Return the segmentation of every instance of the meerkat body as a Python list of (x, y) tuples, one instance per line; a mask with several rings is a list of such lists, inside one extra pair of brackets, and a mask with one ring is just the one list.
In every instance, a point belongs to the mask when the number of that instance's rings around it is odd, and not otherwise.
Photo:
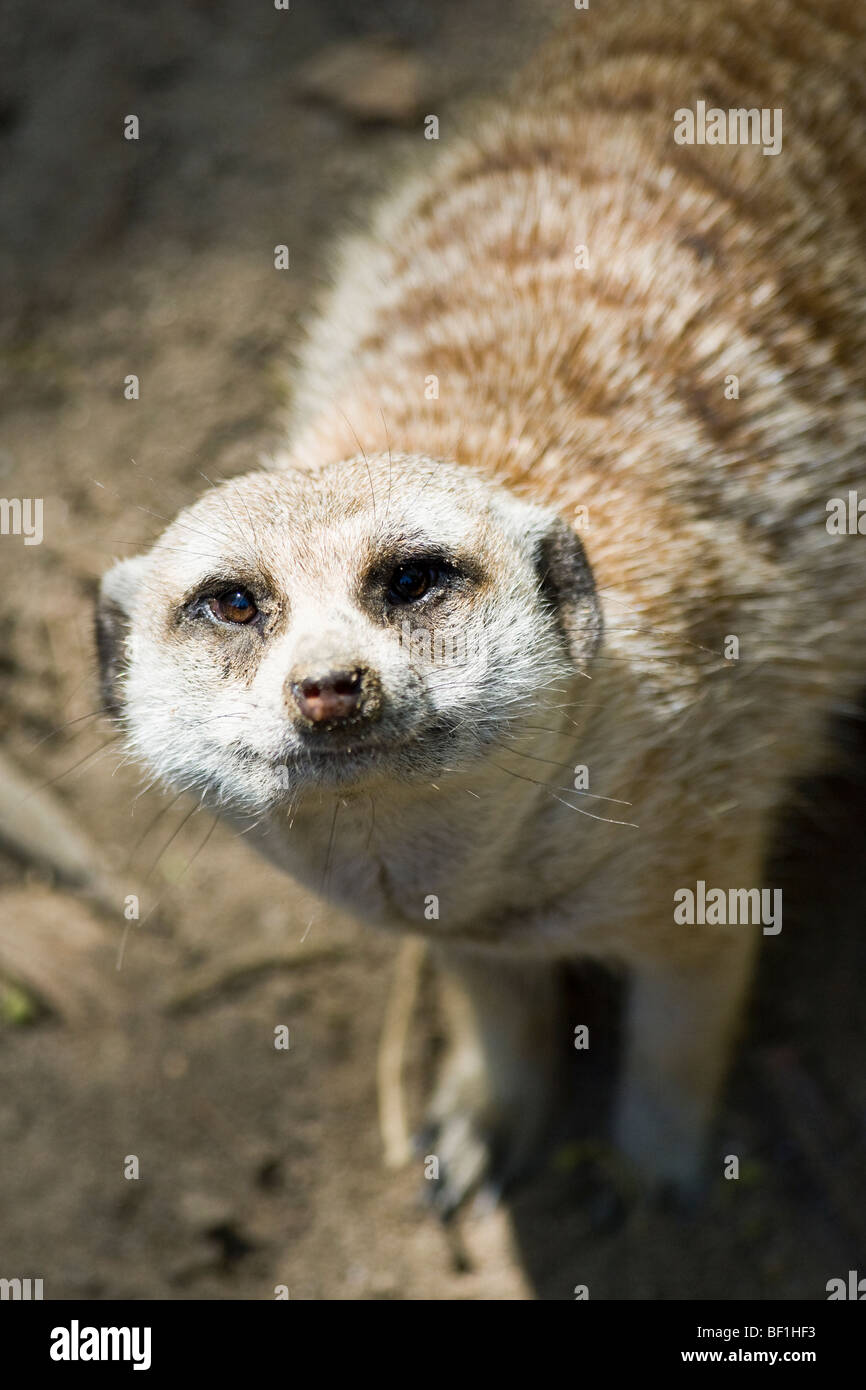
[[(649, 1179), (694, 1181), (759, 941), (779, 924), (676, 920), (682, 889), (766, 889), (763, 854), (791, 780), (825, 764), (830, 716), (852, 705), (865, 685), (866, 539), (828, 528), (828, 506), (864, 484), (866, 335), (866, 21), (854, 5), (735, 2), (721, 15), (671, 0), (576, 13), (500, 106), (486, 112), (437, 160), (382, 206), (370, 234), (346, 244), (335, 286), (300, 361), (287, 446), (269, 470), (216, 489), (176, 522), (148, 557), (120, 565), (105, 581), (100, 626), (107, 692), (122, 713), (133, 749), (171, 785), (197, 785), (234, 814), (256, 810), (259, 848), (290, 872), (372, 922), (428, 936), (448, 973), (457, 1044), (432, 1108), (446, 1209), (485, 1177), (492, 1146), (520, 1167), (540, 1125), (557, 1030), (557, 964), (588, 955), (626, 966), (631, 980), (625, 1069), (616, 1122), (618, 1142)], [(675, 112), (710, 108), (775, 112), (775, 154), (759, 143), (677, 143)], [(407, 616), (429, 634), (444, 624), (473, 638), (463, 666), (436, 668), (394, 640)], [(420, 568), (430, 581), (417, 599), (409, 595)]]

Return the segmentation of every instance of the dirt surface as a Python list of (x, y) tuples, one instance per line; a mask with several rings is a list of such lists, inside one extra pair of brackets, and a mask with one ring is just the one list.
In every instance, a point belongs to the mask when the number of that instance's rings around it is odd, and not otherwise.
[[(9, 760), (51, 791), (96, 845), (119, 891), (116, 913), (78, 897), (18, 855), (0, 856), (0, 1277), (43, 1277), (46, 1298), (271, 1298), (281, 1284), (297, 1299), (567, 1299), (584, 1283), (593, 1298), (823, 1298), (827, 1279), (865, 1265), (866, 1054), (859, 994), (866, 964), (863, 875), (866, 739), (847, 730), (846, 777), (808, 788), (811, 811), (796, 812), (779, 850), (786, 928), (770, 945), (714, 1149), (717, 1174), (727, 1153), (741, 1156), (740, 1181), (715, 1180), (702, 1207), (685, 1214), (612, 1201), (607, 1162), (575, 1132), (559, 1134), (537, 1179), (499, 1210), (468, 1212), (455, 1232), (444, 1232), (421, 1207), (421, 1161), (396, 1174), (384, 1170), (376, 1122), (375, 1056), (396, 947), (306, 898), (195, 805), (148, 790), (98, 715), (91, 630), (95, 584), (114, 557), (135, 553), (206, 480), (247, 470), (275, 442), (299, 326), (327, 272), (328, 245), (407, 158), (430, 158), (418, 114), (438, 113), (444, 134), (460, 97), (492, 87), (531, 49), (557, 4), (512, 0), (292, 1), (292, 10), (215, 0), (120, 7), (105, 0), (44, 7), (8, 0), (0, 16), (0, 159), (3, 163), (0, 493), (44, 499), (44, 543), (1, 538), (0, 721)], [(386, 36), (393, 83), (380, 110), (374, 82), (346, 107), (328, 91), (328, 72), (347, 70), (334, 46)], [(432, 989), (426, 981), (408, 1063), (414, 1111), (438, 1036)], [(612, 1036), (614, 994), (587, 975), (581, 997)], [(589, 1089), (600, 1112), (610, 1087), (602, 1063)], [(32, 966), (11, 966), (13, 940), (32, 951)], [(123, 919), (122, 899), (139, 895), (139, 922)], [(290, 247), (290, 270), (274, 270), (275, 245)], [(122, 138), (126, 115), (139, 116), (139, 141)], [(123, 398), (128, 375), (140, 377), (140, 400)], [(279, 1025), (291, 1031), (288, 1050), (273, 1046)]]

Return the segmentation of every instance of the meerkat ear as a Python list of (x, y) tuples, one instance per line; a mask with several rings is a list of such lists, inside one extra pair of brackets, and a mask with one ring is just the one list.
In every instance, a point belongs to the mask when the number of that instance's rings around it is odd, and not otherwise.
[(554, 515), (536, 540), (535, 559), (541, 595), (555, 614), (562, 634), (576, 665), (581, 666), (593, 656), (600, 644), (603, 628), (602, 612), (591, 568), (583, 546), (576, 533), (560, 516)]
[(126, 663), (127, 655), (126, 640), (130, 630), (132, 605), (139, 586), (146, 557), (137, 557), (120, 561), (104, 576), (100, 586), (95, 615), (95, 635), (100, 677), (100, 690), (104, 711), (115, 715), (121, 710), (118, 693), (119, 679)]

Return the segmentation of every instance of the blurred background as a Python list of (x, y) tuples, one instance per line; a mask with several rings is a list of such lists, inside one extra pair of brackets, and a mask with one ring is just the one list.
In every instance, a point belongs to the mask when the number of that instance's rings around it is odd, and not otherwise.
[[(826, 1280), (865, 1267), (866, 1048), (862, 1025), (866, 745), (859, 727), (844, 729), (846, 773), (794, 795), (774, 870), (785, 891), (785, 929), (763, 971), (714, 1148), (741, 1156), (740, 1182), (717, 1181), (701, 1209), (686, 1215), (615, 1203), (587, 1131), (604, 1117), (611, 1059), (603, 1056), (583, 1122), (555, 1142), (537, 1178), (500, 1210), (468, 1212), (458, 1233), (444, 1232), (422, 1208), (420, 1161), (395, 1175), (384, 1170), (376, 1119), (376, 1057), (396, 947), (305, 898), (195, 804), (149, 790), (98, 711), (91, 618), (97, 580), (115, 557), (136, 553), (211, 479), (245, 471), (278, 442), (291, 362), (304, 318), (326, 280), (329, 246), (407, 161), (431, 158), (422, 116), (439, 114), (444, 141), (461, 99), (493, 89), (530, 53), (566, 0), (293, 0), (287, 12), (264, 0), (157, 0), (146, 7), (82, 0), (73, 8), (5, 0), (0, 19), (0, 495), (45, 499), (43, 544), (0, 536), (0, 1276), (43, 1278), (45, 1298), (272, 1298), (279, 1283), (295, 1298), (567, 1298), (583, 1283), (594, 1298), (824, 1298)], [(406, 1064), (414, 1116), (440, 1039), (433, 993), (426, 975)], [(583, 1018), (613, 1018), (617, 992), (590, 973), (577, 981)], [(291, 270), (274, 271), (275, 245), (289, 245)], [(124, 117), (139, 117), (140, 139), (123, 139)], [(290, 1028), (291, 1048), (274, 1049), (275, 1026)], [(140, 399), (124, 399), (128, 375), (140, 377)], [(123, 1176), (133, 1154), (141, 1176)]]

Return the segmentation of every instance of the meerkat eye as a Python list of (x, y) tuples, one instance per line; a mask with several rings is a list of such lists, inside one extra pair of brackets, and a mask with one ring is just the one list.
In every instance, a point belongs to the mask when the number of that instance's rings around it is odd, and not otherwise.
[(258, 610), (254, 600), (247, 590), (235, 588), (213, 597), (208, 602), (208, 606), (215, 616), (224, 622), (236, 624), (245, 624), (250, 622), (258, 615)]
[(387, 590), (388, 599), (394, 603), (401, 604), (412, 603), (423, 597), (436, 581), (437, 573), (435, 567), (429, 564), (420, 563), (402, 565), (395, 569), (390, 578)]

